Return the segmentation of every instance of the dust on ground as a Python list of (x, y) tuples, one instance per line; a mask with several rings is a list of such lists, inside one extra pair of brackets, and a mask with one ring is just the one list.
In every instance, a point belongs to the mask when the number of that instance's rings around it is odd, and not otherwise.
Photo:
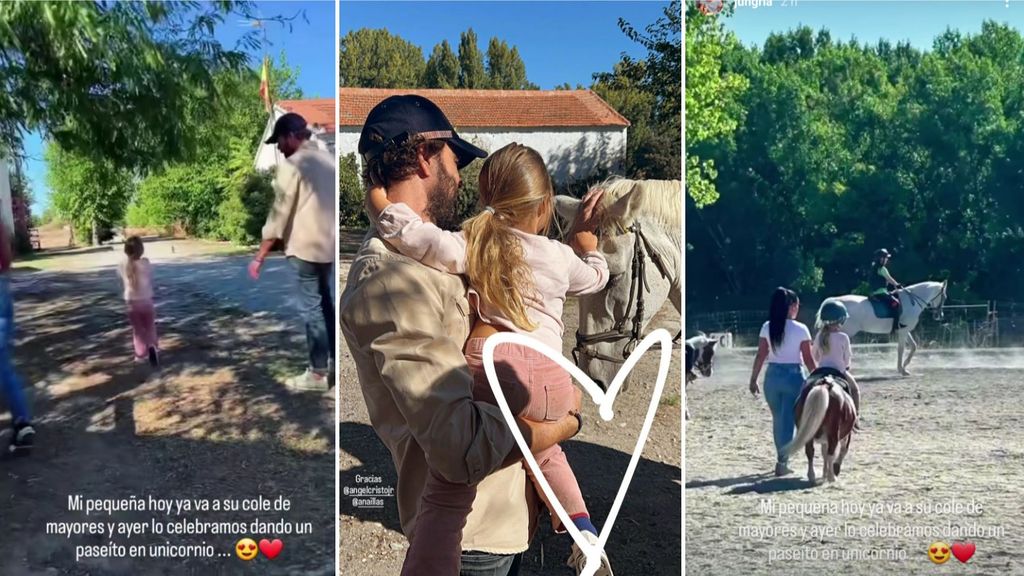
[[(12, 283), (18, 324), (14, 361), (30, 392), (37, 423), (37, 446), (30, 457), (0, 461), (1, 574), (10, 575), (96, 575), (243, 574), (256, 569), (265, 574), (330, 574), (334, 572), (334, 389), (324, 394), (288, 392), (280, 383), (305, 366), (305, 343), (288, 302), (292, 284), (283, 258), (271, 258), (259, 283), (242, 282), (247, 257), (224, 255), (238, 250), (205, 242), (152, 240), (145, 245), (154, 268), (162, 367), (157, 371), (133, 363), (130, 330), (114, 265), (121, 252), (118, 245), (48, 255), (48, 271), (34, 271), (31, 260), (14, 272)], [(276, 559), (256, 558), (250, 566), (236, 558), (155, 560), (95, 559), (75, 563), (74, 546), (106, 544), (100, 537), (45, 535), (46, 522), (84, 520), (81, 513), (67, 513), (69, 493), (95, 499), (153, 495), (164, 498), (231, 499), (283, 496), (291, 501), (292, 512), (262, 519), (313, 523), (312, 535), (281, 536), (285, 549)], [(218, 553), (232, 551), (236, 541), (247, 534), (208, 535), (169, 537), (137, 542), (210, 543)], [(205, 521), (249, 522), (259, 515), (249, 512), (207, 514)], [(147, 513), (114, 515), (112, 520), (148, 520)], [(10, 424), (3, 414), (0, 427)]]
[[(1020, 552), (1024, 540), (1024, 441), (1019, 434), (1022, 409), (1017, 397), (1023, 377), (1020, 349), (974, 352), (934, 350), (919, 352), (910, 368), (915, 377), (896, 378), (895, 354), (890, 348), (854, 348), (854, 368), (862, 389), (862, 432), (856, 434), (836, 484), (821, 484), (822, 459), (816, 447), (817, 486), (807, 483), (807, 460), (802, 451), (792, 457), (790, 466), (796, 474), (778, 479), (771, 474), (775, 459), (770, 413), (763, 399), (754, 400), (747, 390), (753, 350), (721, 350), (713, 377), (691, 383), (688, 392), (691, 419), (686, 426), (686, 573), (710, 576), (744, 574), (817, 575), (829, 573), (870, 576), (881, 574), (1024, 574)], [(976, 551), (966, 567), (954, 557), (941, 567), (928, 560), (927, 549), (935, 541), (975, 543)], [(961, 532), (944, 533), (951, 525)]]
[[(663, 396), (647, 442), (606, 548), (617, 575), (677, 575), (681, 573), (680, 545), (681, 537), (681, 450), (680, 361), (676, 350)], [(610, 423), (601, 420), (594, 405), (584, 402), (585, 428), (579, 436), (562, 445), (574, 470), (591, 513), (600, 529), (610, 508), (631, 455), (653, 391), (658, 361), (653, 353), (637, 364), (629, 389), (620, 393), (615, 405), (616, 416)], [(339, 573), (346, 576), (391, 576), (399, 573), (408, 544), (399, 526), (397, 509), (392, 499), (386, 499), (383, 510), (355, 508), (343, 495), (339, 504), (341, 538), (339, 544)], [(370, 426), (351, 355), (343, 341), (340, 352), (339, 394), (344, 400), (340, 406), (340, 487), (357, 486), (356, 476), (381, 476), (383, 487), (397, 485), (391, 456)], [(565, 564), (571, 550), (571, 538), (553, 533), (545, 510), (530, 549), (525, 553), (521, 574), (528, 576), (573, 574)], [(360, 244), (361, 233), (342, 235), (342, 252), (339, 276), (343, 285), (352, 256)], [(680, 324), (679, 316), (668, 302), (652, 322), (651, 328), (664, 327), (674, 336)], [(578, 318), (574, 299), (566, 305), (564, 353), (568, 356)]]

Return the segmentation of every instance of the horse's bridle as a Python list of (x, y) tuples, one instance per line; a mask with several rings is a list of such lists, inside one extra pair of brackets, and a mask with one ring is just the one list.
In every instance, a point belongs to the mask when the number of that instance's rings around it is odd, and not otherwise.
[[(649, 241), (642, 231), (640, 222), (636, 221), (625, 231), (633, 233), (635, 237), (631, 267), (631, 276), (628, 301), (625, 314), (615, 322), (611, 330), (589, 335), (576, 331), (576, 345), (572, 350), (574, 363), (579, 365), (579, 356), (583, 355), (591, 358), (619, 364), (624, 363), (642, 338), (641, 333), (645, 309), (644, 293), (650, 291), (646, 276), (646, 263), (648, 258), (655, 264), (664, 279), (670, 276), (660, 255), (652, 249)], [(590, 347), (594, 344), (617, 341), (629, 338), (623, 349), (622, 359), (600, 353)], [(681, 331), (673, 339), (674, 344), (681, 338)], [(626, 323), (631, 321), (631, 329), (626, 330)], [(631, 318), (630, 309), (635, 309)]]
[[(924, 311), (925, 310), (932, 309), (937, 310), (936, 317), (936, 321), (940, 320), (939, 315), (941, 315), (941, 308), (944, 303), (946, 294), (945, 286), (934, 297), (927, 301), (913, 293), (908, 289), (904, 289), (911, 299), (922, 305)], [(935, 306), (935, 302), (941, 298), (942, 298), (942, 302), (937, 306)]]

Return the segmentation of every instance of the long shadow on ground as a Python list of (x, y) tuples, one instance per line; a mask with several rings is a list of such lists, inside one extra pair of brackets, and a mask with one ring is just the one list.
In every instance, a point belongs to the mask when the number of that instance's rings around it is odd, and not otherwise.
[(157, 302), (163, 366), (158, 372), (132, 364), (130, 331), (116, 278), (109, 271), (18, 276), (14, 285), (19, 327), (14, 359), (26, 383), (33, 383), (34, 408), (39, 426), (36, 449), (30, 457), (0, 462), (0, 514), (7, 534), (0, 541), (5, 574), (127, 575), (214, 574), (252, 573), (252, 568), (229, 554), (240, 535), (235, 531), (187, 535), (136, 536), (132, 543), (211, 544), (218, 558), (92, 559), (75, 562), (76, 545), (105, 544), (109, 538), (88, 535), (67, 537), (44, 534), (46, 522), (148, 520), (153, 513), (128, 513), (86, 518), (81, 512), (68, 512), (68, 495), (108, 499), (157, 497), (201, 499), (288, 498), (293, 506), (288, 513), (235, 511), (185, 514), (192, 520), (247, 523), (255, 519), (312, 523), (312, 534), (248, 534), (254, 538), (280, 536), (286, 547), (276, 560), (256, 559), (263, 574), (328, 574), (334, 571), (334, 456), (333, 393), (290, 395), (278, 382), (293, 367), (303, 365), (302, 338), (280, 326), (171, 282), (158, 284)]

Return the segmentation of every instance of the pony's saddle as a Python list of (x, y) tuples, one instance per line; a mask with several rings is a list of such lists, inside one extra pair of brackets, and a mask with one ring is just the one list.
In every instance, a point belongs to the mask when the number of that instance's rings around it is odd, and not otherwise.
[(892, 299), (888, 296), (870, 296), (869, 300), (873, 306), (873, 310), (876, 316), (881, 319), (890, 319), (895, 318), (898, 308), (892, 305)]
[(844, 375), (841, 371), (831, 368), (826, 367), (817, 369), (808, 376), (805, 382), (802, 396), (805, 396), (808, 391), (816, 385), (823, 383), (826, 380), (831, 380), (832, 382), (841, 386), (847, 394), (850, 394), (849, 384)]

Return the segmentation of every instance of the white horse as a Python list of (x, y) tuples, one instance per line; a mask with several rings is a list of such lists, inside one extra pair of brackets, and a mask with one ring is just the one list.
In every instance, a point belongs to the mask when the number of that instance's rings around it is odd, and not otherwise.
[[(682, 189), (680, 181), (642, 181), (613, 178), (595, 186), (606, 191), (602, 200), (604, 216), (599, 229), (599, 249), (607, 258), (610, 275), (609, 283), (600, 293), (579, 297), (579, 324), (573, 356), (578, 366), (603, 388), (612, 381), (619, 368), (642, 337), (649, 322), (668, 300), (681, 314), (681, 247)], [(571, 224), (577, 214), (580, 200), (565, 196), (556, 196), (556, 211)]]
[[(947, 297), (947, 281), (939, 282), (928, 281), (916, 284), (900, 289), (896, 292), (900, 300), (902, 307), (900, 322), (903, 326), (897, 333), (898, 351), (898, 360), (897, 367), (900, 374), (905, 376), (910, 374), (906, 368), (917, 349), (917, 344), (910, 333), (917, 325), (921, 315), (926, 309), (931, 309), (936, 320), (942, 320), (943, 314), (942, 309)], [(880, 318), (875, 314), (873, 305), (866, 296), (846, 295), (827, 299), (823, 303), (834, 300), (844, 303), (848, 311), (850, 317), (842, 327), (842, 331), (852, 337), (860, 332), (875, 334), (891, 334), (893, 320), (889, 318)], [(910, 349), (905, 363), (903, 359), (905, 343)]]

